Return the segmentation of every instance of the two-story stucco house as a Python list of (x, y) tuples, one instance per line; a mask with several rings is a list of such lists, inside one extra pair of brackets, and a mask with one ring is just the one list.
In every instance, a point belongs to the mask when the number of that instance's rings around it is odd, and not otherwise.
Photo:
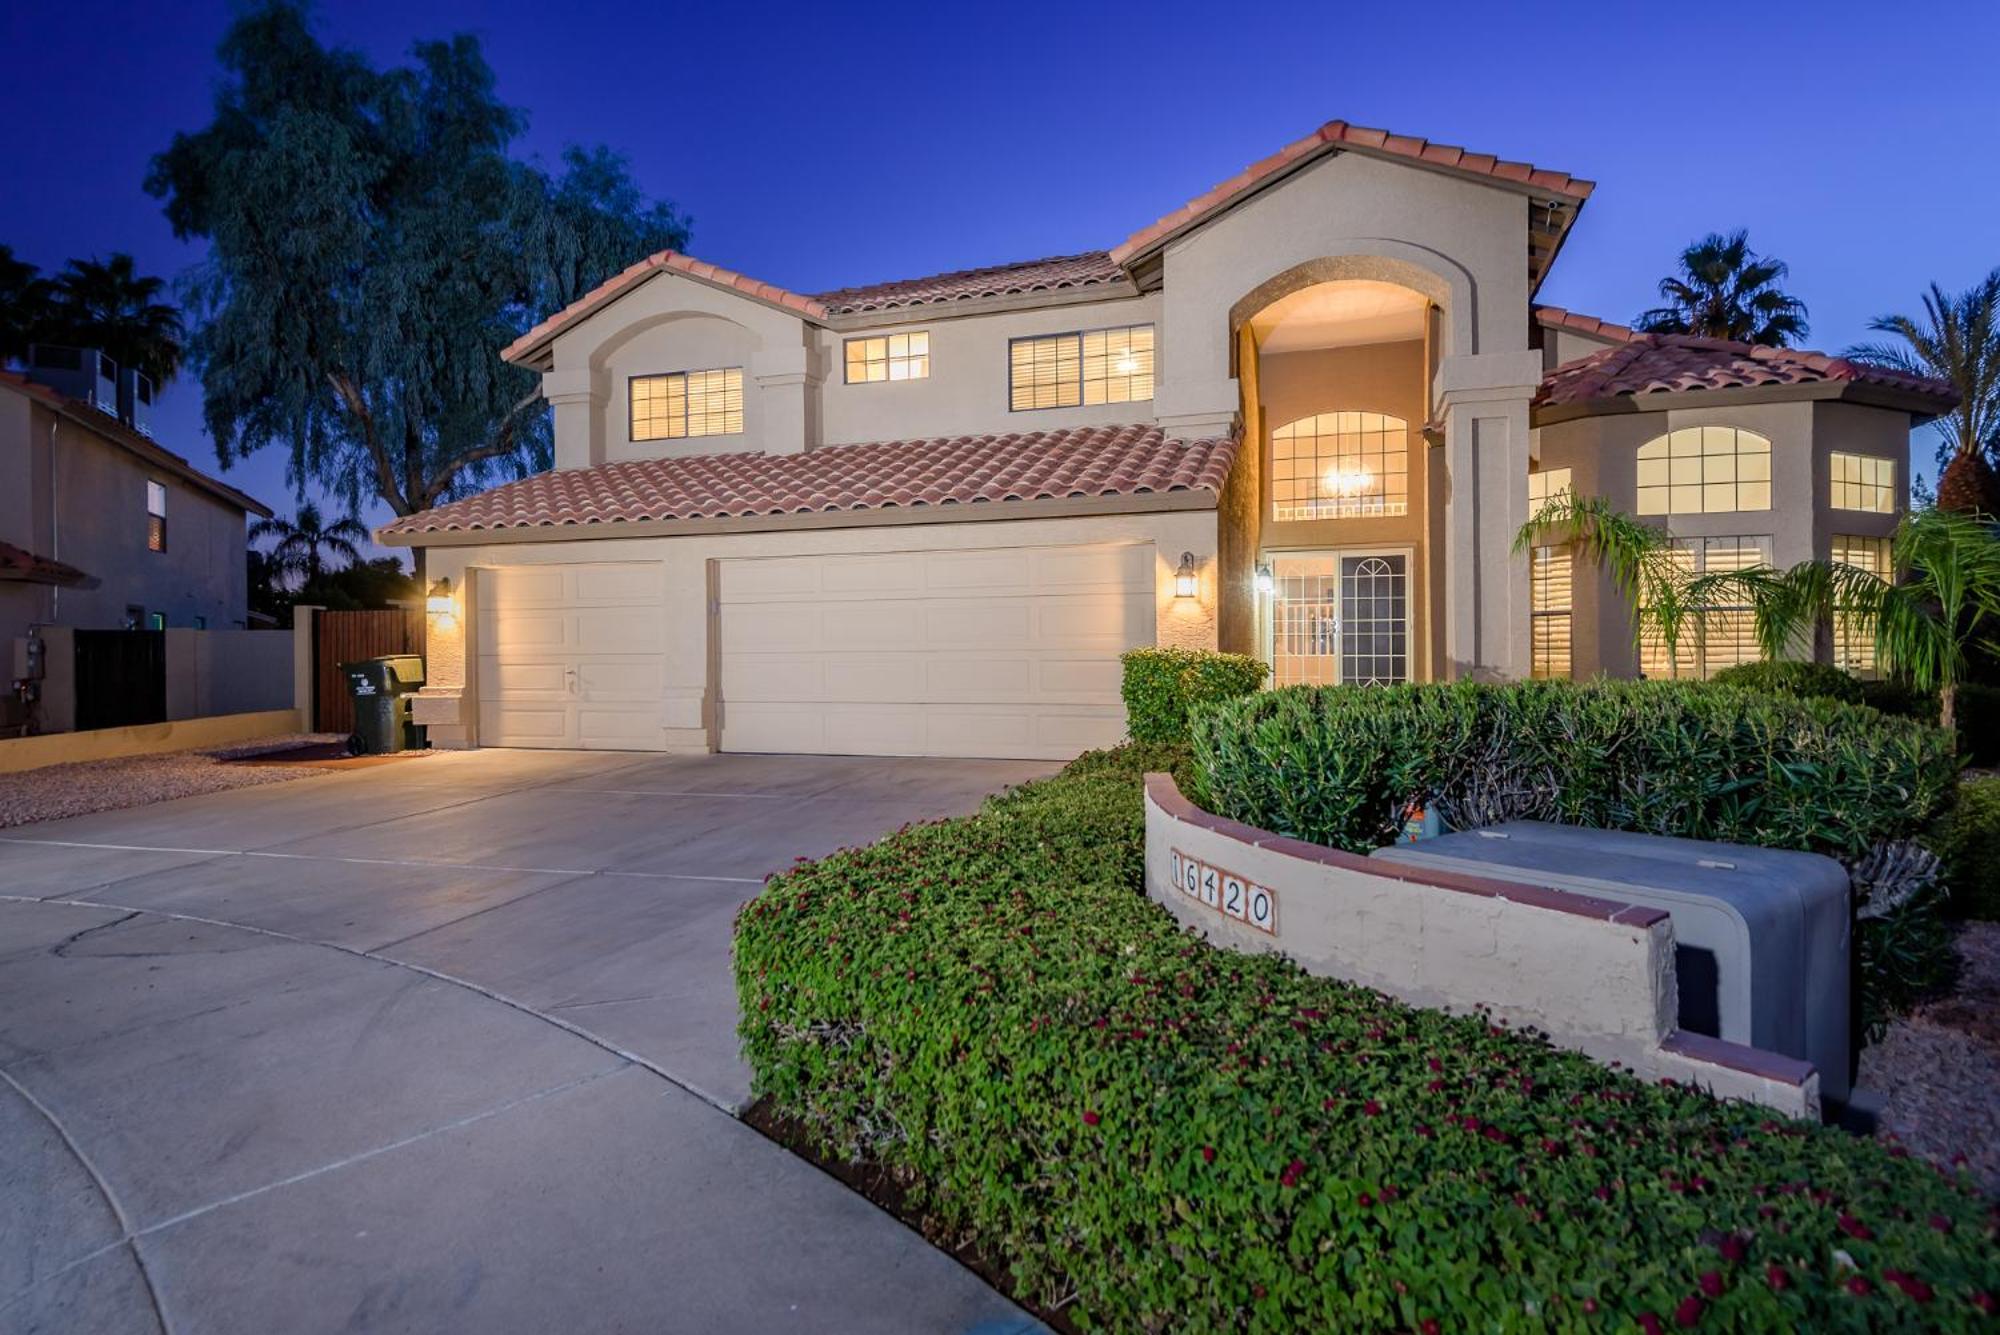
[[(1117, 654), (1138, 644), (1216, 647), (1265, 656), (1280, 684), (1635, 673), (1630, 613), (1564, 550), (1515, 551), (1533, 499), (1570, 485), (1671, 525), (1696, 565), (1837, 555), (1873, 561), (1905, 500), (1909, 428), (1951, 404), (1945, 387), (1815, 354), (1644, 334), (1536, 304), (1536, 294), (1593, 187), (1570, 175), (1334, 121), (1107, 250), (805, 296), (671, 252), (648, 257), (513, 343), (502, 355), (541, 372), (555, 419), (555, 470), (392, 523), (382, 540), (426, 547), (430, 576), (449, 579), (418, 714), (438, 744), (1064, 758), (1123, 735)], [(1682, 670), (1707, 671), (1755, 651), (1723, 625)]]

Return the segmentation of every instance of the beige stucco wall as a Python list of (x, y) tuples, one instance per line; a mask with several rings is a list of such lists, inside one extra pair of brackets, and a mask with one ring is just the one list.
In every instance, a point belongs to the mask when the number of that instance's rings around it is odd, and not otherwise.
[[(1205, 510), (889, 527), (794, 529), (770, 532), (501, 543), (428, 549), (427, 577), (448, 576), (462, 593), (457, 627), (446, 627), (433, 615), (427, 630), (428, 679), (417, 717), (437, 745), (476, 745), (479, 633), (477, 572), (480, 568), (590, 561), (660, 561), (665, 567), (661, 613), (667, 624), (662, 725), (671, 749), (702, 752), (711, 748), (714, 689), (710, 635), (710, 562), (740, 557), (947, 550), (1114, 542), (1153, 543), (1156, 549), (1156, 643), (1211, 649), (1218, 647), (1218, 611), (1221, 595), (1217, 512)], [(1193, 553), (1201, 569), (1201, 593), (1194, 601), (1175, 598), (1174, 568), (1184, 551)]]
[[(120, 627), (129, 605), (164, 614), (169, 627), (189, 627), (201, 616), (213, 630), (241, 627), (246, 617), (245, 513), (163, 471), (152, 469), (126, 449), (14, 392), (0, 392), (0, 540), (76, 567), (101, 580), (98, 589), (17, 586), (0, 606), (0, 643), (24, 635), (30, 623), (55, 622), (88, 630)], [(147, 550), (146, 483), (162, 482), (167, 490), (167, 551)]]

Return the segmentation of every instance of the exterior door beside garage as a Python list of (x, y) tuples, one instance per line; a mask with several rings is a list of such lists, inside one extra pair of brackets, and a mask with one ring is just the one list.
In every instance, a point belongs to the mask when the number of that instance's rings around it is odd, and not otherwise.
[(728, 559), (718, 563), (720, 745), (725, 751), (1062, 759), (1121, 740), (1125, 725), (1118, 657), (1126, 649), (1155, 642), (1156, 554), (1151, 542), (973, 550)]
[(493, 567), (477, 572), (480, 636), (478, 668), (479, 742), (484, 746), (638, 750), (663, 750), (662, 712), (665, 630), (662, 565), (656, 562)]

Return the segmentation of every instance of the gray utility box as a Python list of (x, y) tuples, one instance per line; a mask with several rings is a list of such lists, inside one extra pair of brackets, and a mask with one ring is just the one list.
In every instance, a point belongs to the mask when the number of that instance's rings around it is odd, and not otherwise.
[(1844, 1103), (1850, 1081), (1850, 887), (1841, 864), (1816, 854), (1524, 821), (1377, 849), (1372, 856), (1416, 867), (1441, 868), (1666, 910), (1674, 921), (1680, 1028), (1813, 1062), (1818, 1067), (1823, 1098)]

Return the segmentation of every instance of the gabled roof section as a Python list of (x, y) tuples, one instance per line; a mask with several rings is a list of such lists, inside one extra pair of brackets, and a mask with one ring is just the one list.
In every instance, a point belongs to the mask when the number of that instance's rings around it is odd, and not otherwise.
[(1132, 236), (1109, 252), (1112, 260), (1127, 267), (1183, 233), (1212, 219), (1300, 168), (1331, 154), (1346, 151), (1407, 162), (1520, 191), (1540, 201), (1532, 212), (1529, 242), (1531, 281), (1538, 286), (1594, 183), (1563, 173), (1409, 136), (1334, 120), (1258, 162)]
[(70, 587), (95, 588), (101, 583), (98, 579), (73, 566), (0, 541), (0, 580), (14, 581)]
[(1534, 319), (1543, 327), (1562, 330), (1614, 343), (1628, 342), (1640, 335), (1633, 328), (1558, 307), (1545, 305), (1534, 308)]
[(149, 437), (87, 403), (13, 372), (0, 371), (0, 387), (14, 390), (40, 402), (67, 419), (137, 457), (143, 463), (250, 514), (269, 518), (273, 510), (244, 492), (196, 469), (188, 460), (163, 448)]
[(922, 307), (934, 307), (962, 301), (1089, 288), (1124, 281), (1125, 273), (1106, 250), (938, 274), (934, 276), (846, 288), (817, 294), (816, 298), (833, 315), (861, 314)]
[(1544, 377), (1534, 405), (1539, 409), (1605, 405), (1663, 395), (1722, 390), (1824, 386), (1854, 393), (1853, 397), (1929, 417), (1950, 410), (1959, 400), (1950, 383), (1817, 352), (1679, 335), (1633, 333), (1623, 342), (1561, 366)]
[[(458, 531), (611, 526), (640, 522), (799, 517), (858, 511), (970, 510), (1022, 501), (1083, 500), (1178, 492), (1219, 494), (1237, 452), (1234, 439), (1169, 440), (1157, 425), (1128, 425), (843, 445), (784, 455), (750, 452), (621, 462), (543, 473), (392, 522), (379, 531), (383, 539), (413, 539), (422, 546), (422, 535)], [(883, 513), (880, 523), (899, 523), (897, 514)]]
[(557, 335), (660, 272), (671, 271), (817, 321), (827, 318), (827, 308), (812, 297), (800, 295), (672, 250), (664, 250), (642, 259), (596, 287), (574, 302), (532, 327), (501, 352), (503, 360), (528, 365)]

